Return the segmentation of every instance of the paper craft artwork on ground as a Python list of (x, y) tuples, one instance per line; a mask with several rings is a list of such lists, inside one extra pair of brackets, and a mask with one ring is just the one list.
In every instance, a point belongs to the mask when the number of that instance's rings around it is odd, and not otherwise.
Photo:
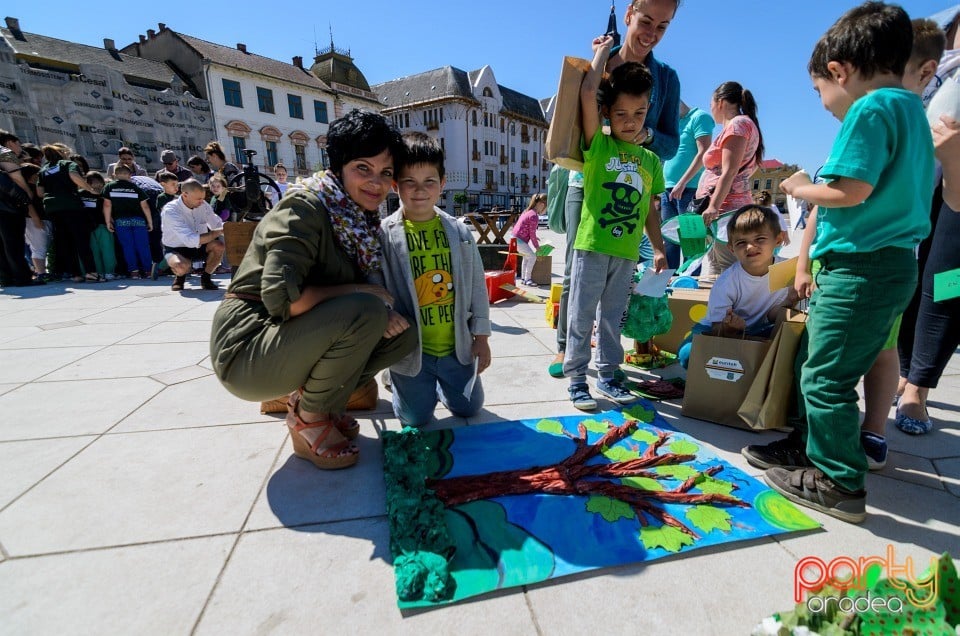
[(425, 433), (414, 429), (384, 433), (386, 499), (400, 608), (440, 605), (500, 589), (534, 583), (592, 569), (651, 560), (712, 545), (820, 527), (779, 494), (707, 451), (697, 439), (671, 429), (649, 402), (592, 416), (571, 416), (480, 425)]

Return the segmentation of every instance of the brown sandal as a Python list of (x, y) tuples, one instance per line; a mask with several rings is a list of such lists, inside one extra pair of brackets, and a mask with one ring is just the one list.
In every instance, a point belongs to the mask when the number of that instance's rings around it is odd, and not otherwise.
[[(339, 433), (329, 416), (315, 422), (304, 422), (294, 410), (287, 415), (287, 424), (290, 429), (294, 454), (299, 457), (310, 461), (318, 468), (328, 470), (340, 469), (352, 466), (357, 463), (359, 456), (359, 449)], [(311, 444), (299, 433), (308, 429), (321, 429), (315, 441)]]
[[(359, 436), (360, 428), (359, 421), (344, 412), (343, 414), (333, 414), (331, 418), (336, 428), (342, 436), (351, 441), (355, 439)], [(288, 412), (295, 412), (302, 394), (302, 389), (298, 389), (290, 394), (287, 404)]]

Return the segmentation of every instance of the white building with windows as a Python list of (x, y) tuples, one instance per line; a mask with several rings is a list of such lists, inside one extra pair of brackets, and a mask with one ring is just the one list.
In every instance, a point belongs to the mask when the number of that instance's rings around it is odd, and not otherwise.
[(548, 121), (539, 100), (498, 84), (490, 66), (468, 72), (449, 66), (375, 85), (371, 89), (379, 96), (383, 114), (391, 119), (402, 131), (421, 131), (438, 140), (445, 151), (446, 189), (439, 206), (454, 214), (495, 206), (523, 210), (531, 194), (546, 190), (547, 177), (551, 166), (544, 155)]
[[(306, 175), (326, 165), (325, 147), (328, 123), (344, 110), (344, 104), (365, 105), (367, 109), (378, 110), (378, 104), (358, 70), (353, 77), (363, 81), (359, 87), (350, 87), (344, 74), (336, 91), (304, 66), (302, 57), (295, 56), (290, 64), (252, 53), (240, 42), (235, 48), (213, 43), (171, 30), (161, 23), (158, 31), (150, 30), (135, 43), (123, 48), (124, 53), (167, 63), (191, 79), (212, 106), (216, 137), (232, 160), (239, 165), (245, 161), (244, 149), (254, 149), (257, 153), (254, 161), (261, 170), (271, 175), (274, 164), (283, 162), (291, 176)], [(326, 55), (349, 59), (348, 55), (335, 51), (332, 45)], [(315, 67), (325, 57), (318, 52)]]

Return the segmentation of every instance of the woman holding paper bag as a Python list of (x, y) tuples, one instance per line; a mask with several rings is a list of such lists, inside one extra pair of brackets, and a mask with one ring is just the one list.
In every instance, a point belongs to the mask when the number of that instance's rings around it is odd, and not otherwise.
[[(680, 0), (633, 0), (628, 6), (624, 19), (627, 29), (622, 46), (612, 49), (606, 67), (608, 72), (625, 62), (637, 62), (645, 64), (653, 77), (653, 86), (650, 97), (650, 104), (644, 127), (634, 141), (655, 153), (662, 161), (674, 156), (679, 144), (679, 119), (680, 83), (675, 70), (654, 57), (653, 50), (663, 37), (674, 18)], [(567, 308), (570, 285), (570, 275), (573, 258), (573, 246), (580, 221), (583, 202), (583, 173), (570, 172), (565, 206), (566, 216), (566, 253), (563, 283), (559, 306), (557, 329), (557, 354), (548, 367), (550, 375), (558, 378), (563, 377), (562, 367), (567, 339)]]

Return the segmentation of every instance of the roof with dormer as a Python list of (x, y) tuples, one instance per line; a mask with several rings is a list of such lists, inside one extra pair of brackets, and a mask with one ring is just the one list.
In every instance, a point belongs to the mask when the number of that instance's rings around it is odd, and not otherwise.
[(330, 49), (317, 52), (314, 63), (310, 68), (311, 72), (325, 82), (341, 84), (364, 91), (371, 91), (370, 85), (364, 75), (355, 64), (348, 50), (336, 49), (331, 42)]
[(165, 63), (125, 54), (118, 51), (77, 43), (19, 30), (14, 32), (7, 28), (0, 28), (0, 34), (14, 51), (17, 59), (24, 61), (29, 65), (64, 72), (78, 73), (80, 64), (98, 64), (122, 73), (128, 83), (156, 89), (170, 88), (171, 80), (178, 74)]
[[(376, 85), (371, 88), (379, 97), (381, 103), (387, 109), (415, 104), (426, 103), (442, 99), (463, 99), (477, 103), (472, 89), (473, 81), (480, 75), (480, 70), (467, 72), (452, 66), (446, 66), (432, 70), (400, 78)], [(547, 124), (543, 111), (537, 99), (498, 84), (503, 103), (503, 112)]]

